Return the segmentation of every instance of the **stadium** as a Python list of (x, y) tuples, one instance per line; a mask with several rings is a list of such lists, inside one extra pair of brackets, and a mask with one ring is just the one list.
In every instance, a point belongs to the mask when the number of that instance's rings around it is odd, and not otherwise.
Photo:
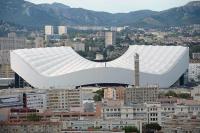
[(151, 85), (157, 85), (161, 88), (167, 88), (173, 85), (178, 82), (183, 84), (184, 78), (187, 73), (189, 62), (189, 48), (180, 46), (156, 46), (136, 45), (132, 45), (134, 46), (129, 46), (128, 50), (122, 55), (118, 58), (114, 60), (106, 62), (96, 62), (86, 59), (78, 54), (70, 47), (53, 47), (43, 48), (23, 49), (15, 50), (11, 51), (11, 66), (12, 70), (16, 73), (15, 80), (15, 84), (21, 83), (20, 79), (24, 80), (33, 87), (42, 89), (57, 88), (68, 88), (89, 85), (114, 84), (127, 85), (134, 85), (134, 75), (135, 71), (134, 62), (134, 57), (136, 53), (139, 55), (139, 74), (140, 76), (139, 83), (141, 87)]

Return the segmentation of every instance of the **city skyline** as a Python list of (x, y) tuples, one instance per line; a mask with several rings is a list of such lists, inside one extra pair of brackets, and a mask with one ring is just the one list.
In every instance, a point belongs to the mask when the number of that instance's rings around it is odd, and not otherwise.
[(160, 11), (184, 5), (193, 0), (173, 0), (175, 1), (169, 0), (160, 1), (158, 0), (151, 0), (147, 1), (143, 0), (137, 1), (139, 0), (129, 0), (121, 1), (117, 0), (117, 3), (116, 0), (94, 0), (96, 1), (88, 0), (42, 0), (44, 1), (36, 0), (28, 0), (26, 1), (32, 2), (36, 4), (47, 3), (55, 3), (53, 2), (61, 3), (74, 8), (82, 8), (90, 10), (99, 11), (103, 11), (113, 13), (122, 13), (134, 11), (143, 10), (147, 10)]

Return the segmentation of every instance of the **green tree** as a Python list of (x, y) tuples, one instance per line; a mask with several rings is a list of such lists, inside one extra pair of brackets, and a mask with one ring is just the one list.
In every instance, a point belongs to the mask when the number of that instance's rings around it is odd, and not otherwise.
[(167, 96), (177, 97), (177, 94), (173, 91), (169, 90), (171, 91), (169, 91), (164, 95)]
[(41, 117), (36, 114), (31, 114), (27, 116), (27, 120), (30, 121), (40, 121), (41, 119)]
[(97, 90), (95, 93), (94, 91), (95, 95), (93, 98), (94, 101), (101, 101), (104, 96), (104, 90), (103, 89), (99, 89), (101, 90)]
[(138, 131), (137, 127), (133, 126), (126, 126), (122, 129), (126, 132), (124, 133), (130, 133), (134, 132), (139, 133), (139, 129)]
[(191, 95), (187, 93), (182, 93), (178, 94), (179, 99), (180, 98), (187, 99), (191, 98)]
[(155, 131), (159, 131), (163, 128), (157, 123), (149, 123), (151, 124), (146, 124), (145, 127), (148, 132), (148, 130), (153, 131), (151, 130)]

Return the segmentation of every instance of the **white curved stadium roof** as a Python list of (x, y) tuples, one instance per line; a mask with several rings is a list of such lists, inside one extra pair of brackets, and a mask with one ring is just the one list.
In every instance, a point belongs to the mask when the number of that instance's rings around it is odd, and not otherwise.
[(153, 46), (137, 45), (133, 45), (120, 57), (112, 61), (106, 63), (102, 62), (94, 62), (86, 59), (82, 57), (78, 54), (70, 47), (57, 47), (41, 48), (25, 49), (15, 50), (11, 52), (11, 68), (31, 85), (37, 88), (42, 88), (46, 89), (51, 88), (67, 88), (73, 86), (78, 86), (90, 84), (107, 83), (130, 84), (134, 84), (134, 56), (137, 52), (139, 54), (140, 62), (140, 86), (153, 85), (158, 84), (162, 88), (170, 87), (172, 85), (177, 81), (188, 68), (189, 60), (189, 50), (187, 47), (175, 46)]

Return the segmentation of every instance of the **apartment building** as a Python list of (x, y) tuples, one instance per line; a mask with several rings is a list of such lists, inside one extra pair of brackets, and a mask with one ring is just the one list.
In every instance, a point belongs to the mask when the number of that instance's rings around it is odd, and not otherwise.
[(70, 108), (76, 107), (80, 107), (81, 106), (80, 95), (80, 90), (78, 89), (51, 89), (53, 90), (48, 90), (47, 93), (47, 109), (56, 110), (63, 110), (70, 111)]
[(47, 97), (46, 92), (31, 92), (27, 93), (24, 93), (24, 94), (26, 97), (26, 103), (28, 108), (31, 109), (36, 109), (41, 111), (42, 112), (46, 110), (47, 108)]
[(31, 48), (32, 47), (31, 45), (27, 45), (26, 43), (26, 39), (24, 38), (17, 37), (15, 33), (14, 34), (13, 32), (8, 34), (8, 37), (0, 37), (0, 78), (13, 78), (14, 76), (14, 72), (11, 70), (10, 65), (10, 50), (19, 49), (27, 48)]
[(104, 99), (111, 100), (120, 100), (124, 101), (125, 89), (124, 87), (114, 87), (110, 88), (104, 88)]
[(3, 133), (43, 133), (41, 132), (46, 133), (60, 133), (62, 128), (61, 127), (61, 123), (59, 122), (15, 122), (11, 123), (7, 122), (0, 122), (0, 132)]
[(140, 120), (144, 123), (157, 123), (161, 124), (161, 104), (159, 103), (145, 103), (143, 104), (135, 104), (131, 106), (106, 106), (102, 107), (102, 118), (106, 120), (118, 119), (123, 120)]
[(200, 116), (198, 115), (192, 115), (181, 113), (174, 115), (168, 118), (164, 123), (162, 129), (164, 133), (199, 133), (200, 131)]
[(109, 31), (111, 32), (105, 32), (105, 47), (107, 47), (111, 45), (114, 45), (116, 42), (116, 34), (117, 33), (113, 32)]
[(159, 87), (155, 86), (156, 87), (134, 87), (126, 88), (125, 91), (125, 103), (126, 105), (130, 105), (132, 103), (138, 103), (153, 102), (157, 102), (158, 98), (159, 91)]
[(199, 82), (200, 80), (200, 59), (196, 59), (198, 60), (190, 60), (189, 67), (189, 81), (194, 81)]
[(67, 26), (58, 26), (58, 34), (61, 35), (66, 35), (67, 33)]

